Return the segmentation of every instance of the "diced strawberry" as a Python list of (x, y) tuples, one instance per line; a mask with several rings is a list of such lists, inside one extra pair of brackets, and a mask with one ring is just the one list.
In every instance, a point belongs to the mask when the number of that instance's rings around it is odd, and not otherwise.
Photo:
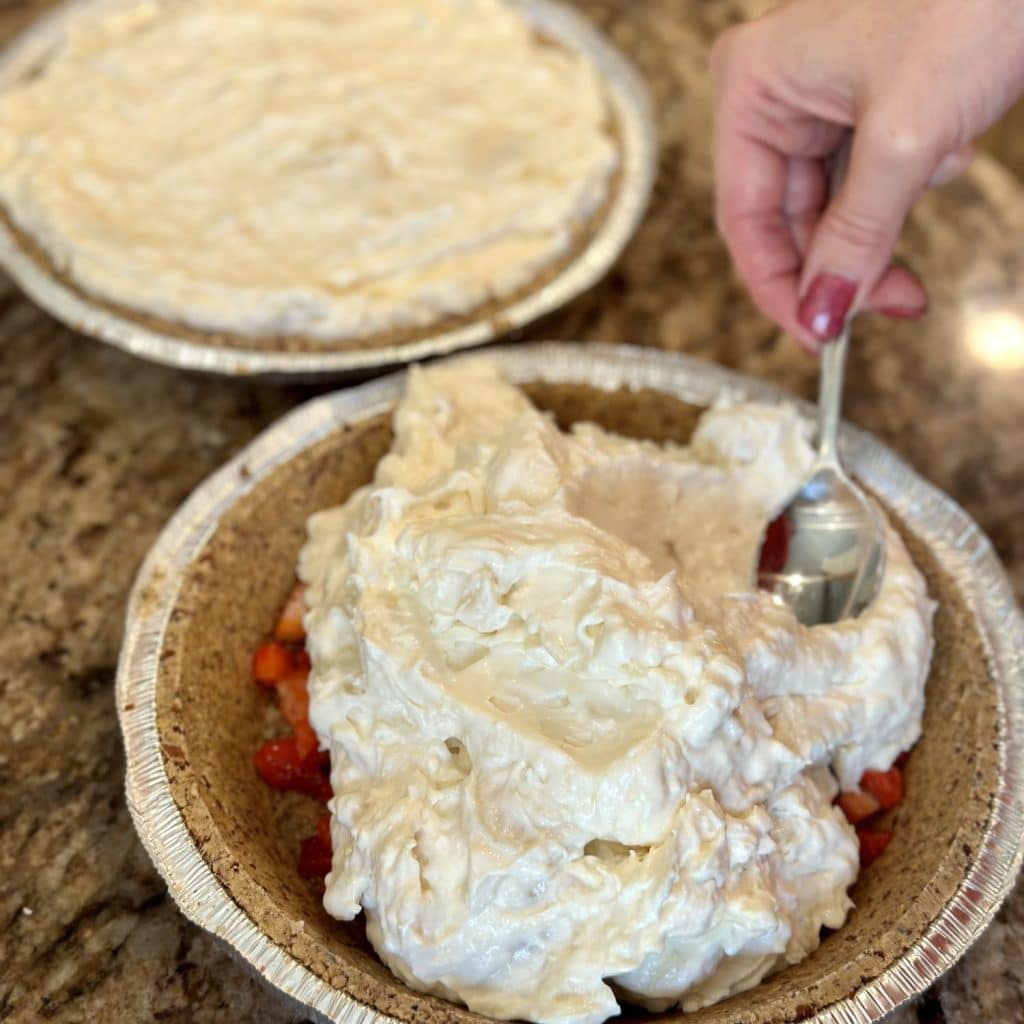
[(334, 792), (329, 779), (322, 775), (317, 795), (318, 799), (326, 805), (334, 796)]
[(303, 767), (303, 771), (311, 772), (316, 771), (326, 774), (330, 772), (330, 755), (328, 751), (315, 750), (309, 753), (302, 761)]
[(303, 775), (302, 759), (299, 754), (294, 736), (268, 740), (258, 748), (254, 756), (254, 766), (263, 779), (272, 787), (278, 789), (293, 789)]
[(308, 694), (306, 686), (306, 675), (300, 672), (292, 671), (281, 680), (277, 686), (281, 712), (293, 728), (300, 758), (304, 758), (317, 749), (318, 743), (316, 735), (308, 720)]
[(291, 592), (279, 617), (274, 629), (274, 638), (279, 641), (293, 643), (302, 642), (305, 638), (305, 631), (303, 620), (306, 608), (305, 603), (305, 584), (297, 583)]
[(301, 791), (325, 803), (332, 798), (333, 792), (328, 775), (330, 768), (330, 754), (325, 751), (313, 750), (302, 759), (301, 774)]
[(841, 793), (836, 802), (850, 823), (856, 826), (880, 810), (881, 805), (877, 798), (870, 793), (858, 790)]
[(325, 843), (319, 834), (304, 839), (301, 843), (298, 861), (298, 870), (300, 875), (307, 878), (322, 878), (327, 875), (331, 868), (332, 853), (330, 843)]
[(334, 796), (329, 780), (318, 770), (301, 772), (289, 788), (315, 799), (321, 803), (325, 804)]
[(892, 831), (886, 830), (871, 831), (866, 829), (857, 829), (857, 834), (860, 846), (860, 862), (862, 867), (867, 868), (883, 853), (893, 837)]
[(326, 846), (331, 847), (331, 839), (330, 828), (331, 816), (328, 812), (319, 816), (317, 820), (317, 835)]
[(304, 757), (308, 754), (317, 750), (318, 740), (315, 732), (307, 720), (295, 726), (295, 736), (300, 755)]
[(791, 526), (784, 514), (781, 514), (767, 526), (759, 560), (758, 571), (762, 574), (780, 573), (785, 566), (788, 557)]
[(299, 753), (296, 736), (289, 736), (270, 740), (261, 745), (254, 756), (254, 766), (263, 779), (274, 788), (299, 792), (326, 804), (333, 794), (330, 783), (323, 770), (322, 763), (326, 755), (314, 749), (304, 757)]
[(307, 677), (302, 672), (289, 671), (279, 682), (277, 688), (279, 707), (284, 717), (294, 729), (297, 723), (308, 723), (308, 704)]
[(291, 652), (280, 643), (268, 642), (257, 647), (253, 655), (252, 664), (252, 674), (255, 681), (266, 687), (274, 687), (293, 667), (293, 658)]
[(904, 791), (902, 773), (898, 767), (894, 767), (887, 772), (869, 771), (865, 772), (860, 782), (861, 789), (869, 793), (877, 800), (883, 810), (889, 810), (902, 802)]

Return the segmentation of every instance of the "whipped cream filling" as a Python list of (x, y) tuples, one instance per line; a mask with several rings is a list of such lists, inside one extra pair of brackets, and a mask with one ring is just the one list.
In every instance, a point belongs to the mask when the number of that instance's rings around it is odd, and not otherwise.
[(394, 412), (395, 442), (370, 483), (341, 506), (312, 516), (299, 574), (309, 585), (310, 719), (331, 755), (333, 863), (324, 906), (341, 920), (365, 912), (368, 935), (379, 955), (403, 981), (496, 1017), (573, 1024), (601, 1021), (616, 1012), (619, 997), (656, 1009), (678, 1004), (692, 1010), (754, 985), (771, 970), (806, 957), (818, 944), (820, 928), (843, 924), (859, 862), (855, 834), (832, 803), (838, 784), (852, 789), (867, 768), (884, 769), (919, 736), (934, 607), (896, 532), (887, 531), (885, 575), (877, 601), (856, 620), (808, 629), (751, 584), (760, 532), (806, 475), (812, 456), (804, 423), (788, 406), (724, 405), (705, 412), (687, 448), (625, 439), (584, 423), (565, 434), (483, 359), (410, 372), (407, 393)]
[(0, 200), (19, 228), (39, 244), (60, 271), (93, 296), (204, 330), (337, 339), (428, 326), (524, 288), (570, 251), (575, 237), (606, 199), (618, 159), (601, 84), (587, 62), (541, 39), (519, 13), (500, 0), (134, 0), (98, 3), (75, 23), (38, 73), (0, 95)]

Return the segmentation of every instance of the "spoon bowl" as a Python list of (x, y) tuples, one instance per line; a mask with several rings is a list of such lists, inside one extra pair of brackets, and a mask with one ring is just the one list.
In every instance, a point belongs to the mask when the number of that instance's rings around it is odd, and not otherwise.
[(837, 622), (857, 615), (872, 601), (877, 592), (885, 557), (877, 513), (863, 493), (840, 471), (827, 466), (814, 474), (770, 527), (759, 564), (758, 585), (792, 607), (801, 623), (808, 625)]
[(818, 454), (809, 478), (765, 532), (758, 564), (757, 585), (791, 607), (803, 625), (833, 623), (858, 615), (877, 595), (884, 566), (883, 526), (874, 504), (844, 471), (839, 458), (837, 439), (843, 375), (850, 330), (847, 322), (836, 341), (827, 344), (823, 352), (819, 398)]

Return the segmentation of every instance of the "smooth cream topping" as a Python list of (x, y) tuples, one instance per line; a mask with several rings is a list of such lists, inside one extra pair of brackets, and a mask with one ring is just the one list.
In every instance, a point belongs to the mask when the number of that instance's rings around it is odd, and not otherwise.
[(0, 199), (16, 221), (73, 281), (103, 299), (203, 329), (344, 338), (428, 325), (522, 289), (569, 250), (575, 234), (603, 203), (617, 160), (601, 86), (588, 64), (538, 37), (520, 14), (500, 0), (140, 0), (100, 4), (76, 25), (39, 73), (0, 97)]
[(854, 833), (831, 803), (837, 789), (830, 765), (849, 789), (867, 768), (885, 768), (918, 737), (931, 649), (931, 601), (897, 534), (888, 532), (886, 573), (878, 600), (857, 620), (809, 630), (751, 585), (760, 531), (805, 476), (812, 457), (802, 422), (790, 407), (722, 406), (705, 413), (688, 448), (627, 440), (584, 424), (565, 435), (483, 360), (413, 372), (395, 415), (395, 442), (370, 483), (342, 506), (313, 516), (299, 571), (310, 586), (311, 720), (332, 756), (334, 860), (324, 904), (339, 919), (366, 913), (368, 935), (381, 956), (409, 985), (458, 999), (484, 1014), (546, 1022), (599, 1022), (617, 1011), (616, 993), (649, 1006), (696, 1008), (757, 983), (766, 973), (815, 949), (821, 927), (842, 924), (858, 859)]

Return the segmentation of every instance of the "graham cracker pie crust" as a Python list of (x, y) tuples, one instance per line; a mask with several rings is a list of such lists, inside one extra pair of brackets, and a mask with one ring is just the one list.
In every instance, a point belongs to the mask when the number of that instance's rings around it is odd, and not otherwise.
[[(339, 503), (368, 480), (391, 441), (389, 414), (339, 429), (277, 470), (227, 512), (186, 574), (167, 631), (157, 679), (157, 726), (171, 790), (187, 827), (231, 899), (281, 948), (324, 980), (369, 1007), (403, 1021), (421, 1024), (466, 1024), (487, 1019), (464, 1008), (408, 989), (381, 964), (367, 943), (360, 920), (350, 924), (335, 921), (324, 912), (317, 889), (296, 874), (296, 852), (315, 815), (304, 799), (271, 791), (252, 769), (252, 754), (267, 733), (273, 702), (250, 678), (250, 653), (269, 631), (293, 581), (308, 514)], [(856, 991), (913, 945), (952, 897), (984, 833), (998, 779), (998, 706), (981, 639), (963, 593), (924, 543), (905, 524), (894, 520), (937, 602), (934, 662), (928, 682), (923, 736), (905, 767), (907, 799), (890, 817), (896, 834), (884, 857), (864, 873), (851, 892), (856, 906), (845, 926), (829, 935), (810, 958), (769, 978), (757, 988), (695, 1013), (625, 1011), (628, 1019), (714, 1024), (762, 1024), (805, 1019)], [(700, 410), (655, 391), (606, 392), (588, 386), (539, 384), (525, 387), (537, 406), (552, 411), (562, 426), (588, 419), (623, 435), (687, 442)]]

